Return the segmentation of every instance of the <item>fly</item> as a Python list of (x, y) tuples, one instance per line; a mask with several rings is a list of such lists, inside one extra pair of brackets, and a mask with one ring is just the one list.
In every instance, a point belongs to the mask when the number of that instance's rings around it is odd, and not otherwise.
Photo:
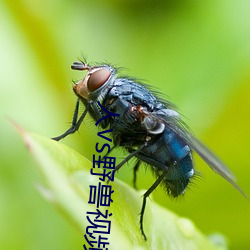
[[(74, 85), (73, 90), (78, 98), (76, 104), (71, 127), (63, 134), (52, 139), (58, 141), (78, 130), (87, 113), (89, 113), (95, 121), (103, 120), (98, 124), (104, 129), (108, 127), (113, 129), (112, 134), (114, 147), (121, 147), (125, 148), (128, 154), (122, 162), (116, 166), (116, 171), (132, 158), (137, 158), (134, 168), (134, 187), (136, 180), (136, 173), (141, 163), (145, 163), (150, 166), (157, 178), (150, 188), (144, 193), (140, 217), (140, 229), (145, 240), (146, 240), (146, 235), (143, 228), (143, 218), (146, 206), (147, 197), (152, 193), (159, 184), (163, 185), (170, 196), (175, 197), (183, 194), (195, 173), (194, 164), (192, 157), (192, 151), (194, 151), (216, 172), (229, 182), (240, 192), (246, 197), (244, 193), (236, 183), (236, 179), (232, 173), (222, 161), (202, 143), (193, 136), (188, 130), (182, 121), (179, 113), (175, 110), (175, 106), (169, 102), (159, 98), (143, 84), (127, 77), (118, 77), (116, 69), (110, 65), (106, 64), (91, 66), (83, 62), (74, 62), (71, 68), (74, 70), (80, 70), (87, 71), (86, 76)], [(78, 118), (80, 101), (85, 105), (85, 110)], [(119, 116), (111, 116), (106, 119), (101, 119), (107, 115), (105, 109), (113, 113), (119, 114)], [(100, 109), (98, 103), (102, 105), (104, 109)]]

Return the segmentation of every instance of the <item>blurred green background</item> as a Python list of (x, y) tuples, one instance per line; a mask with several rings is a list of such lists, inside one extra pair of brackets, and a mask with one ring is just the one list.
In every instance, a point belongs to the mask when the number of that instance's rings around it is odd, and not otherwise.
[[(162, 1), (131, 0), (111, 1), (58, 1), (39, 0), (35, 1), (0, 1), (0, 8), (0, 127), (0, 249), (82, 249), (82, 236), (49, 204), (36, 191), (35, 184), (39, 182), (40, 177), (18, 134), (8, 120), (8, 116), (26, 129), (50, 137), (59, 135), (69, 127), (76, 99), (72, 91), (72, 80), (80, 79), (83, 75), (70, 69), (71, 63), (82, 55), (86, 56), (89, 62), (107, 61), (118, 66), (125, 66), (124, 74), (144, 79), (167, 96), (177, 105), (194, 133), (228, 164), (237, 177), (239, 185), (250, 195), (249, 174), (250, 131), (249, 126), (250, 92), (250, 1), (245, 0), (197, 1), (192, 0)], [(206, 235), (217, 231), (227, 236), (230, 243), (230, 249), (250, 249), (250, 203), (229, 184), (209, 169), (201, 160), (196, 157), (196, 167), (203, 177), (196, 179), (184, 197), (175, 201), (166, 196), (161, 187), (154, 192), (153, 199), (182, 216), (190, 218)], [(96, 128), (88, 117), (79, 132), (67, 138), (62, 142), (76, 149), (86, 157), (91, 159), (96, 141)], [(149, 171), (142, 168), (138, 176), (138, 187), (146, 189), (154, 180)], [(117, 177), (132, 185), (132, 163), (118, 171)], [(119, 150), (114, 153), (120, 160), (125, 155)]]

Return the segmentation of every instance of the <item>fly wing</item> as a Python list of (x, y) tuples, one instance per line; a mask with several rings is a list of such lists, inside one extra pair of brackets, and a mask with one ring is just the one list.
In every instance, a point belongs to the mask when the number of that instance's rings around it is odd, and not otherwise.
[(209, 149), (201, 142), (191, 134), (183, 127), (178, 124), (176, 122), (174, 126), (170, 125), (171, 129), (176, 133), (194, 150), (211, 168), (213, 170), (220, 175), (235, 187), (241, 194), (247, 198), (248, 198), (241, 188), (237, 185), (235, 176), (233, 174), (227, 166)]
[(235, 176), (233, 174), (225, 164), (209, 149), (201, 142), (190, 133), (186, 126), (181, 120), (179, 116), (170, 114), (172, 113), (168, 110), (164, 110), (154, 113), (153, 115), (158, 121), (162, 123), (167, 127), (174, 131), (177, 135), (189, 145), (191, 149), (197, 153), (211, 168), (213, 170), (220, 175), (230, 183), (244, 196), (248, 198), (241, 188), (237, 185)]

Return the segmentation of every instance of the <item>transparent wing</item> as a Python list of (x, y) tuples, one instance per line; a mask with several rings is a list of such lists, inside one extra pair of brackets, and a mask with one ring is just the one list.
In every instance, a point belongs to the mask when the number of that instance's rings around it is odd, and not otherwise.
[(233, 174), (227, 166), (209, 149), (201, 142), (191, 134), (183, 127), (177, 123), (176, 122), (174, 126), (173, 127), (170, 123), (170, 128), (175, 132), (195, 151), (211, 168), (213, 170), (220, 175), (235, 187), (241, 194), (247, 198), (248, 198), (241, 188), (237, 185), (235, 176)]
[(164, 110), (163, 113), (159, 114), (153, 113), (155, 114), (151, 114), (154, 118), (155, 119), (162, 123), (167, 127), (168, 127), (172, 130), (183, 140), (189, 145), (191, 149), (197, 153), (210, 167), (213, 170), (220, 175), (235, 187), (241, 194), (247, 198), (248, 198), (241, 188), (237, 185), (235, 176), (233, 174), (225, 164), (209, 149), (201, 142), (191, 134), (185, 125), (180, 119), (180, 117), (173, 115), (166, 115), (167, 114), (169, 114), (169, 111), (165, 111), (165, 114), (163, 116)]

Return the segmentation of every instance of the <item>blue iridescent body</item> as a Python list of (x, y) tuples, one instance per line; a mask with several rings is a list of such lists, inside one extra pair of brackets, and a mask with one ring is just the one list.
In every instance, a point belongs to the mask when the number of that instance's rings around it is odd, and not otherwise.
[[(130, 153), (146, 142), (146, 145), (139, 152), (135, 154), (135, 157), (151, 166), (154, 173), (158, 177), (164, 173), (166, 174), (162, 181), (169, 194), (175, 197), (183, 193), (194, 173), (191, 150), (185, 141), (167, 126), (161, 127), (160, 124), (154, 124), (150, 130), (147, 125), (150, 121), (144, 120), (157, 118), (164, 121), (166, 124), (174, 119), (180, 119), (179, 115), (169, 103), (164, 103), (158, 99), (144, 86), (126, 78), (119, 78), (114, 80), (113, 84), (106, 85), (106, 88), (98, 91), (107, 93), (103, 99), (98, 92), (91, 96), (91, 100), (100, 101), (105, 108), (111, 112), (120, 114), (120, 117), (113, 117), (101, 124), (103, 128), (110, 126), (113, 130), (114, 145), (125, 147)], [(104, 112), (102, 115), (105, 116)]]
[[(202, 143), (193, 136), (188, 130), (182, 120), (174, 105), (167, 101), (160, 98), (145, 85), (127, 77), (118, 77), (115, 68), (107, 64), (102, 65), (90, 66), (83, 62), (73, 62), (72, 69), (78, 70), (87, 70), (86, 76), (74, 85), (73, 89), (78, 98), (71, 127), (63, 134), (52, 139), (59, 140), (72, 133), (78, 130), (86, 114), (89, 113), (96, 122), (107, 116), (107, 112), (119, 114), (119, 116), (110, 116), (102, 121), (98, 124), (104, 129), (109, 128), (113, 129), (112, 134), (114, 147), (121, 147), (126, 149), (128, 153), (127, 157), (119, 164), (115, 167), (117, 171), (121, 167), (134, 156), (137, 160), (134, 169), (134, 185), (136, 180), (136, 171), (142, 163), (146, 163), (150, 167), (157, 178), (156, 180), (143, 196), (143, 201), (140, 216), (140, 228), (145, 240), (146, 236), (143, 229), (143, 219), (147, 198), (159, 184), (163, 184), (169, 195), (176, 197), (183, 194), (195, 173), (192, 152), (194, 151), (215, 171), (228, 181), (239, 191), (244, 195), (242, 191), (236, 183), (233, 175), (223, 162), (219, 159)], [(80, 101), (87, 107), (78, 119), (79, 105)], [(100, 108), (99, 103), (104, 109)]]

